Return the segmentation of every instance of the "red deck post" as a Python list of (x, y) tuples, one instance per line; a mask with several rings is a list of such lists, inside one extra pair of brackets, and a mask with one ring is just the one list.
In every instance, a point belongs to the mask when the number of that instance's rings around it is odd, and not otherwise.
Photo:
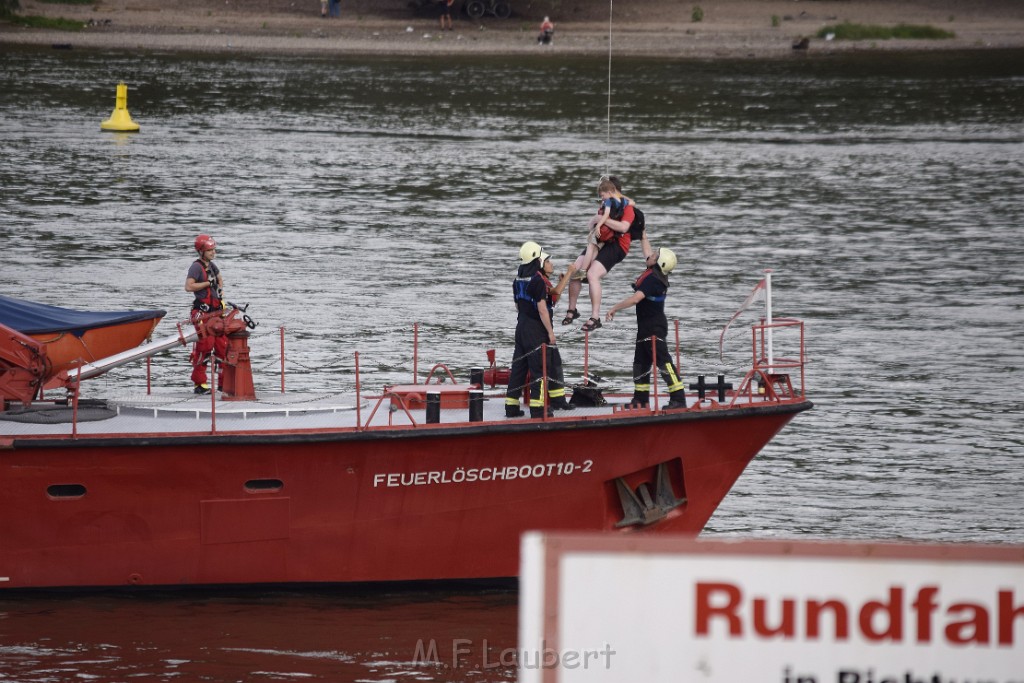
[(417, 374), (418, 376), (418, 340), (419, 322), (414, 323), (414, 342), (413, 365), (413, 384), (418, 384)]
[(679, 324), (679, 320), (677, 319), (674, 321), (675, 325), (676, 357), (675, 361), (677, 370), (681, 378), (682, 372), (680, 358), (680, 343)]
[(216, 396), (218, 389), (218, 375), (217, 358), (216, 353), (211, 353), (210, 357), (211, 361), (211, 389), (210, 393), (211, 399), (211, 433), (216, 433)]
[(147, 355), (146, 360), (146, 376), (147, 384), (146, 382), (147, 390), (147, 395), (151, 395), (151, 357)]
[(356, 396), (357, 431), (361, 429), (361, 409), (360, 386), (359, 352), (357, 350), (354, 355), (355, 359)]
[(584, 364), (583, 373), (584, 383), (589, 382), (589, 332), (585, 330), (584, 337)]
[(651, 391), (653, 400), (653, 408), (656, 412), (658, 409), (658, 401), (657, 378), (659, 369), (656, 354), (656, 346), (657, 338), (655, 334), (651, 336), (652, 349), (651, 387)]
[(72, 397), (73, 407), (72, 434), (73, 438), (77, 437), (77, 424), (78, 404), (79, 394), (81, 383), (81, 362), (80, 360), (77, 370), (76, 382), (74, 392)]
[(540, 380), (541, 384), (540, 387), (542, 402), (542, 409), (543, 411), (542, 420), (547, 420), (548, 411), (548, 384), (547, 361), (547, 343), (541, 344), (542, 358), (542, 376)]

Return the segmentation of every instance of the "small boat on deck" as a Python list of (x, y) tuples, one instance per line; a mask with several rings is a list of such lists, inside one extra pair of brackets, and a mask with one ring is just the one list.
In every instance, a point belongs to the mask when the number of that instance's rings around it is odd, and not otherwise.
[[(401, 581), (515, 577), (519, 568), (519, 536), (526, 530), (599, 531), (615, 534), (699, 533), (751, 460), (795, 415), (812, 407), (805, 393), (803, 324), (796, 320), (770, 320), (752, 327), (752, 365), (735, 385), (702, 381), (684, 409), (665, 410), (667, 398), (654, 381), (651, 408), (627, 408), (628, 398), (609, 395), (607, 402), (536, 419), (504, 417), (504, 388), (484, 379), (497, 373), (470, 371), (470, 382), (437, 384), (414, 376), (411, 384), (362, 391), (357, 364), (355, 397), (282, 393), (255, 394), (247, 346), (252, 320), (234, 310), (179, 327), (176, 335), (50, 377), (66, 386), (68, 396), (42, 402), (38, 394), (50, 347), (0, 325), (0, 590), (60, 587), (173, 586)], [(89, 378), (209, 334), (228, 336), (223, 385), (207, 397), (176, 389), (88, 401), (81, 396)], [(796, 350), (791, 358), (764, 355), (773, 348)]]
[(0, 295), (0, 324), (17, 331), (45, 344), (50, 365), (47, 379), (84, 362), (91, 362), (115, 355), (137, 346), (150, 337), (157, 325), (166, 314), (165, 310), (145, 310), (102, 312), (80, 311), (37, 303)]

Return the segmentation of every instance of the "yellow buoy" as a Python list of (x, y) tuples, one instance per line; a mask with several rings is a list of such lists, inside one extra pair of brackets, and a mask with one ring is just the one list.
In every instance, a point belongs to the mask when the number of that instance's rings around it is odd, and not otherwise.
[(101, 130), (113, 131), (132, 132), (139, 131), (140, 126), (132, 120), (127, 108), (127, 86), (124, 82), (117, 84), (116, 95), (116, 104), (110, 118), (101, 123)]

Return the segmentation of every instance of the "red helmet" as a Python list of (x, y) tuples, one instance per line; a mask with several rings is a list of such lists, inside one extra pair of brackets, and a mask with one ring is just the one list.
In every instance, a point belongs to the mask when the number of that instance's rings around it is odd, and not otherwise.
[(201, 253), (207, 250), (214, 249), (216, 246), (216, 241), (210, 236), (205, 234), (201, 234), (195, 238), (195, 247), (196, 251)]

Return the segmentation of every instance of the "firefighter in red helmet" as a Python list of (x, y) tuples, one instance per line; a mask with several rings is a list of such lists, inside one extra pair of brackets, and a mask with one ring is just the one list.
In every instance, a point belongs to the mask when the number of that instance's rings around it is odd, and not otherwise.
[[(224, 309), (223, 278), (217, 265), (213, 262), (216, 255), (216, 242), (210, 235), (202, 234), (196, 237), (194, 244), (198, 257), (191, 265), (188, 271), (185, 286), (185, 290), (194, 294), (191, 317), (194, 324), (203, 314)], [(196, 395), (210, 392), (206, 366), (212, 353), (222, 360), (226, 357), (227, 339), (223, 336), (208, 336), (198, 339), (191, 355), (193, 369), (191, 377)]]

